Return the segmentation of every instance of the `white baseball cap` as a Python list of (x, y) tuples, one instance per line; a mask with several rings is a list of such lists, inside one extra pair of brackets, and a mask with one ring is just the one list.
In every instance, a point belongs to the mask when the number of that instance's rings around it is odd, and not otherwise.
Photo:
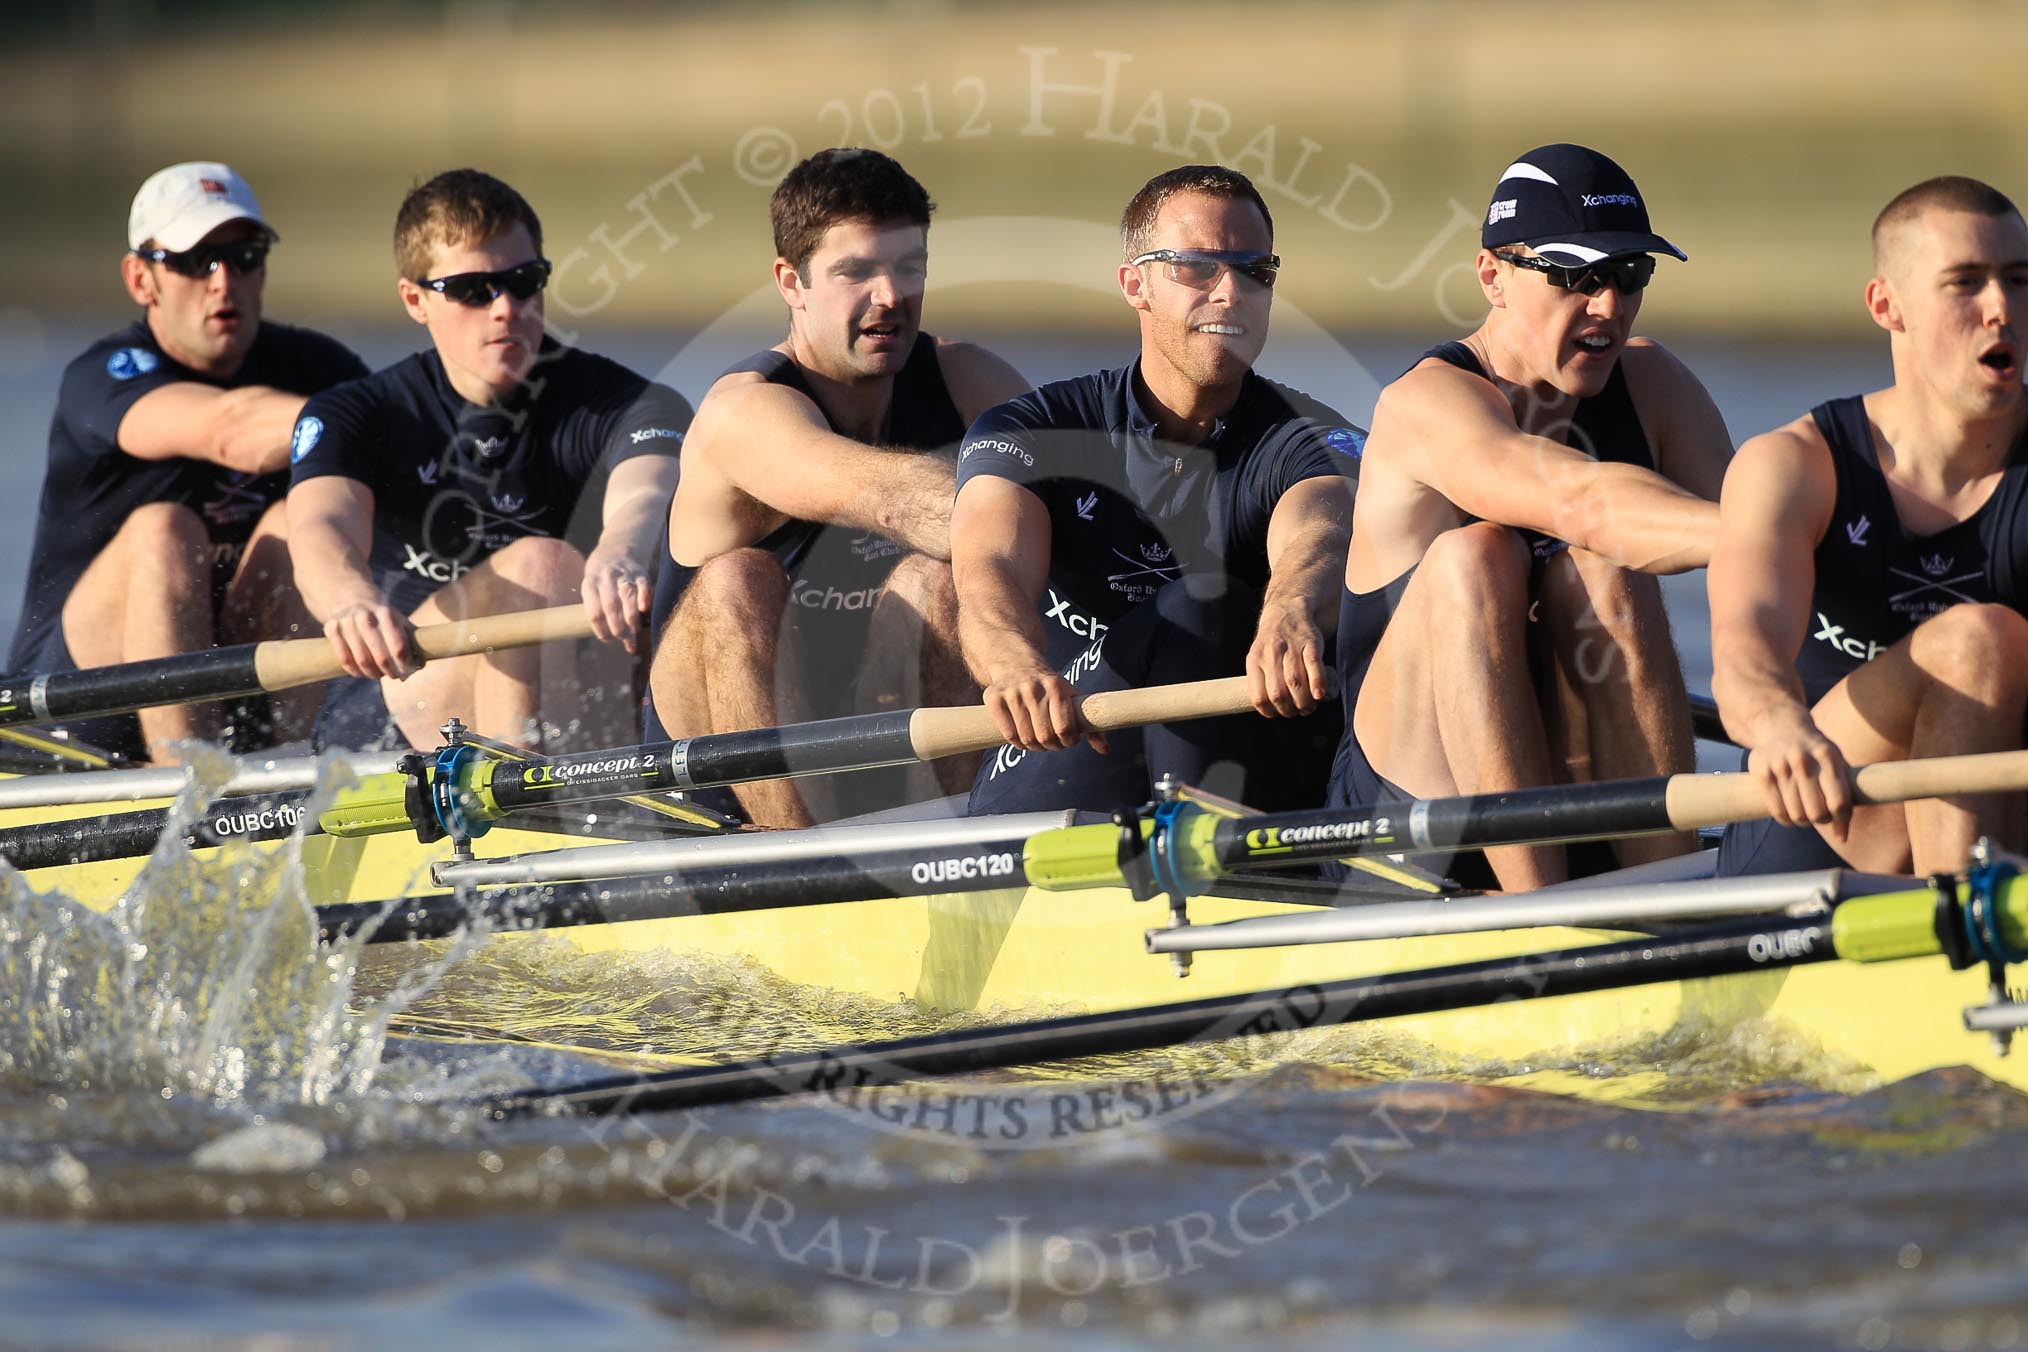
[(148, 178), (137, 192), (130, 211), (129, 248), (139, 249), (152, 238), (160, 248), (178, 252), (190, 249), (221, 224), (240, 219), (252, 220), (272, 238), (279, 238), (263, 218), (250, 186), (228, 166), (215, 162), (185, 162), (165, 168)]

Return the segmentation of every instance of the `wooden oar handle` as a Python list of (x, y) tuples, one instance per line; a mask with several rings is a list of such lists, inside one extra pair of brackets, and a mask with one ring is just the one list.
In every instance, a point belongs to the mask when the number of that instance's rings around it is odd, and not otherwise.
[[(2028, 790), (2028, 751), (2010, 751), (1871, 764), (1856, 771), (1855, 786), (1861, 803), (1880, 804), (1927, 798)], [(1665, 806), (1670, 823), (1681, 831), (1767, 817), (1763, 796), (1749, 774), (1734, 773), (1710, 775), (1676, 775), (1669, 780)]]
[[(550, 640), (584, 638), (591, 633), (589, 616), (579, 604), (418, 627), (414, 635), (417, 652), (423, 661), (534, 644)], [(327, 639), (322, 637), (264, 642), (255, 651), (255, 672), (263, 690), (277, 691), (341, 676), (344, 671)]]
[[(1203, 681), (1092, 694), (1081, 701), (1080, 709), (1087, 727), (1100, 731), (1251, 711), (1247, 677), (1237, 676)], [(918, 759), (926, 760), (999, 746), (1005, 741), (990, 713), (982, 706), (919, 708), (910, 716), (909, 737)]]

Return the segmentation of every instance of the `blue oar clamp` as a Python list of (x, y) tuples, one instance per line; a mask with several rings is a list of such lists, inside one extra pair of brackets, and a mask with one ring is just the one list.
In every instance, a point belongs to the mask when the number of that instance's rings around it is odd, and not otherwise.
[(493, 824), (489, 819), (468, 817), (465, 810), (469, 797), (467, 790), (470, 767), (483, 758), (483, 749), (473, 744), (460, 741), (444, 747), (437, 752), (429, 770), (429, 792), (437, 823), (451, 839), (460, 854), (467, 854), (466, 843), (487, 833)]
[(1944, 944), (1955, 968), (1963, 956), (1972, 962), (1984, 961), (1988, 970), (1989, 1003), (1967, 1010), (1964, 1015), (1967, 1029), (1983, 1029), (1990, 1034), (1996, 1056), (2007, 1056), (2015, 1029), (2028, 1025), (2028, 1009), (2006, 987), (2006, 967), (2028, 961), (2028, 951), (2010, 946), (2001, 926), (2001, 888), (2020, 872), (2011, 859), (1996, 853), (1987, 837), (1975, 842), (1966, 875), (1965, 900), (1961, 914), (1962, 941)]
[(1969, 949), (1975, 960), (1984, 961), (1997, 973), (2006, 966), (2028, 963), (2028, 950), (2011, 947), (2002, 930), (1999, 888), (2019, 872), (2010, 861), (1994, 856), (1989, 849), (1975, 851), (1974, 860), (1967, 873), (1967, 903), (1964, 909), (1964, 923)]
[[(1187, 898), (1209, 890), (1210, 879), (1194, 889), (1188, 868), (1177, 854), (1181, 848), (1180, 833), (1183, 824), (1203, 809), (1190, 800), (1183, 785), (1165, 773), (1154, 785), (1160, 799), (1153, 809), (1147, 863), (1155, 887), (1167, 894), (1170, 904), (1170, 928), (1188, 926)], [(1178, 977), (1188, 976), (1192, 961), (1192, 953), (1182, 950), (1171, 952), (1172, 967)]]
[(1150, 844), (1150, 866), (1156, 886), (1171, 897), (1172, 903), (1179, 904), (1182, 900), (1209, 890), (1210, 880), (1206, 879), (1194, 886), (1186, 866), (1177, 853), (1181, 848), (1179, 837), (1182, 824), (1202, 810), (1185, 798), (1166, 798), (1156, 806), (1153, 813), (1153, 829)]

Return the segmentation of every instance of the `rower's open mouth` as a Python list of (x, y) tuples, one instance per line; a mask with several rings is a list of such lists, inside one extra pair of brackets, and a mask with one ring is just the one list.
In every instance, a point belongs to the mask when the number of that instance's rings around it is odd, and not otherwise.
[(1997, 373), (2007, 374), (2019, 369), (2019, 352), (2012, 344), (2000, 344), (1982, 353), (1978, 359), (1980, 364)]

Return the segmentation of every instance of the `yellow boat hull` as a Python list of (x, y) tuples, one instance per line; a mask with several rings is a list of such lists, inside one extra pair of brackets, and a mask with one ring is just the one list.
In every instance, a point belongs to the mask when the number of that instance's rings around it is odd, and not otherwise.
[[(1014, 890), (866, 901), (568, 928), (546, 932), (588, 953), (680, 952), (745, 958), (792, 982), (944, 1010), (1025, 1013), (1113, 1009), (1503, 957), (1628, 937), (1561, 927), (1198, 954), (1189, 975), (1179, 980), (1168, 957), (1146, 954), (1142, 933), (1169, 918), (1165, 904), (1135, 902), (1120, 888), (1066, 893)], [(1951, 972), (1940, 958), (1871, 965), (1840, 962), (1386, 1020), (1386, 1029), (1427, 1050), (1431, 1069), (1500, 1077), (1596, 1098), (1649, 1098), (1659, 1072), (1643, 1070), (1638, 1049), (1661, 1039), (1718, 1038), (1749, 1026), (1794, 1048), (1813, 1043), (1836, 1082), (1885, 1081), (1960, 1063), (2028, 1090), (2028, 1057), (2002, 1058), (1987, 1037), (1964, 1031), (1960, 1012), (1987, 999), (1983, 971)], [(312, 837), (303, 846), (306, 878), (315, 901), (370, 900), (427, 889), (429, 862), (449, 857), (449, 847), (384, 835), (361, 842)], [(137, 860), (32, 871), (31, 884), (93, 904), (108, 904), (130, 885), (143, 864)], [(1208, 895), (1189, 904), (1192, 923), (1212, 923), (1312, 908)], [(481, 857), (557, 848), (584, 840), (498, 828), (475, 844)], [(0, 824), (28, 819), (29, 813), (9, 812)]]

